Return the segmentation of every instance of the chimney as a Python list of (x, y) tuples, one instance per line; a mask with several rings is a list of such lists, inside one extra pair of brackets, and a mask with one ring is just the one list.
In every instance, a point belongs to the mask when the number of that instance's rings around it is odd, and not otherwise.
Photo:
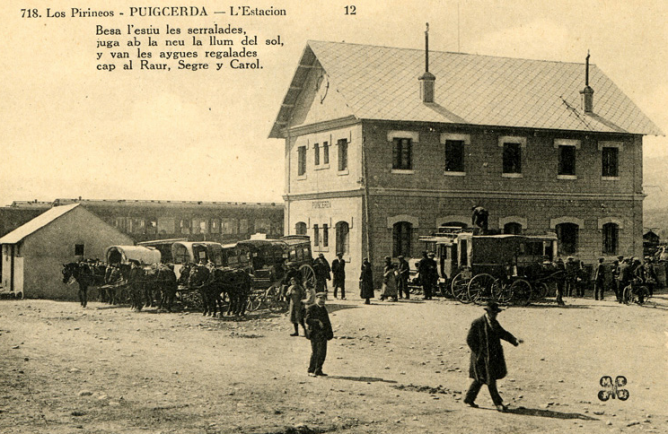
[(589, 60), (590, 56), (589, 51), (586, 58), (586, 84), (584, 89), (580, 92), (582, 101), (582, 110), (586, 113), (593, 113), (593, 97), (594, 91), (589, 85)]
[(426, 26), (425, 37), (425, 72), (418, 79), (420, 82), (420, 92), (423, 103), (434, 103), (434, 86), (436, 77), (429, 72), (429, 55), (428, 36), (429, 26), (427, 22)]

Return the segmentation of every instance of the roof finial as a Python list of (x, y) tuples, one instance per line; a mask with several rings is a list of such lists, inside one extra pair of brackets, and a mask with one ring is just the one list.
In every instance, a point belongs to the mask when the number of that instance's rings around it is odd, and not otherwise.
[(429, 30), (429, 23), (426, 23), (425, 40), (425, 72), (429, 72), (429, 40), (428, 36)]
[(588, 51), (586, 59), (586, 86), (589, 86), (589, 65), (590, 53), (588, 48)]

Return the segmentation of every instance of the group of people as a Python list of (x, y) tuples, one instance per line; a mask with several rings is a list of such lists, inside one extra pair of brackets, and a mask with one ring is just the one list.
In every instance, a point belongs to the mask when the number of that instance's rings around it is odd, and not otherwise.
[[(410, 299), (409, 281), (410, 273), (410, 266), (407, 260), (401, 255), (397, 256), (398, 264), (393, 263), (390, 257), (385, 257), (382, 285), (380, 296), (381, 301), (385, 300), (398, 301), (398, 299)], [(424, 300), (431, 300), (438, 283), (438, 277), (437, 264), (434, 258), (435, 253), (428, 253), (425, 251), (421, 260), (417, 263), (418, 279), (423, 289)], [(365, 303), (369, 305), (369, 299), (373, 297), (373, 277), (370, 263), (365, 258), (362, 267), (362, 273), (360, 277), (361, 298), (365, 299)]]
[[(618, 302), (622, 304), (624, 295), (624, 289), (628, 286), (638, 282), (643, 284), (648, 290), (651, 297), (658, 280), (651, 257), (645, 257), (643, 263), (636, 257), (625, 258), (619, 255), (612, 265), (611, 271), (612, 275), (613, 287)], [(602, 262), (599, 258), (599, 265), (597, 268), (597, 275), (599, 268), (602, 268)], [(601, 290), (601, 299), (603, 299), (603, 293)], [(604, 287), (604, 282), (599, 286)], [(641, 304), (644, 301), (640, 300)]]

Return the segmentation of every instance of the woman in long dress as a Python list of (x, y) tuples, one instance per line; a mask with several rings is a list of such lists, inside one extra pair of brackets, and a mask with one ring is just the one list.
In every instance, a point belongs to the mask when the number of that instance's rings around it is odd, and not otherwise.
[(392, 262), (390, 257), (386, 257), (383, 278), (383, 282), (380, 300), (391, 299), (396, 302), (398, 299), (396, 280), (396, 268)]
[(289, 308), (290, 322), (293, 323), (294, 331), (290, 336), (299, 336), (299, 325), (300, 323), (304, 329), (304, 318), (303, 314), (304, 308), (303, 302), (307, 295), (302, 285), (299, 284), (296, 278), (291, 278), (289, 287), (286, 294), (290, 301)]

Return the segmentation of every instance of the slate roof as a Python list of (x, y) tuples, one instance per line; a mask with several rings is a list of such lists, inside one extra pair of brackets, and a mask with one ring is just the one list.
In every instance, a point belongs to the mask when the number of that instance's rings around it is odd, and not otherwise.
[(436, 76), (434, 104), (426, 104), (420, 99), (418, 78), (424, 71), (424, 50), (316, 41), (308, 42), (269, 137), (276, 138), (285, 137), (282, 132), (308, 72), (316, 59), (329, 76), (330, 85), (341, 94), (356, 118), (393, 121), (412, 121), (561, 130), (640, 134), (645, 135), (663, 135), (662, 131), (595, 65), (590, 64), (590, 85), (594, 90), (594, 113), (585, 115), (581, 109), (581, 91), (585, 86), (585, 64), (521, 59), (458, 53), (429, 51), (429, 71)]
[(11, 232), (0, 238), (0, 244), (15, 244), (21, 241), (25, 238), (51, 223), (78, 206), (79, 204), (54, 207), (43, 213)]

